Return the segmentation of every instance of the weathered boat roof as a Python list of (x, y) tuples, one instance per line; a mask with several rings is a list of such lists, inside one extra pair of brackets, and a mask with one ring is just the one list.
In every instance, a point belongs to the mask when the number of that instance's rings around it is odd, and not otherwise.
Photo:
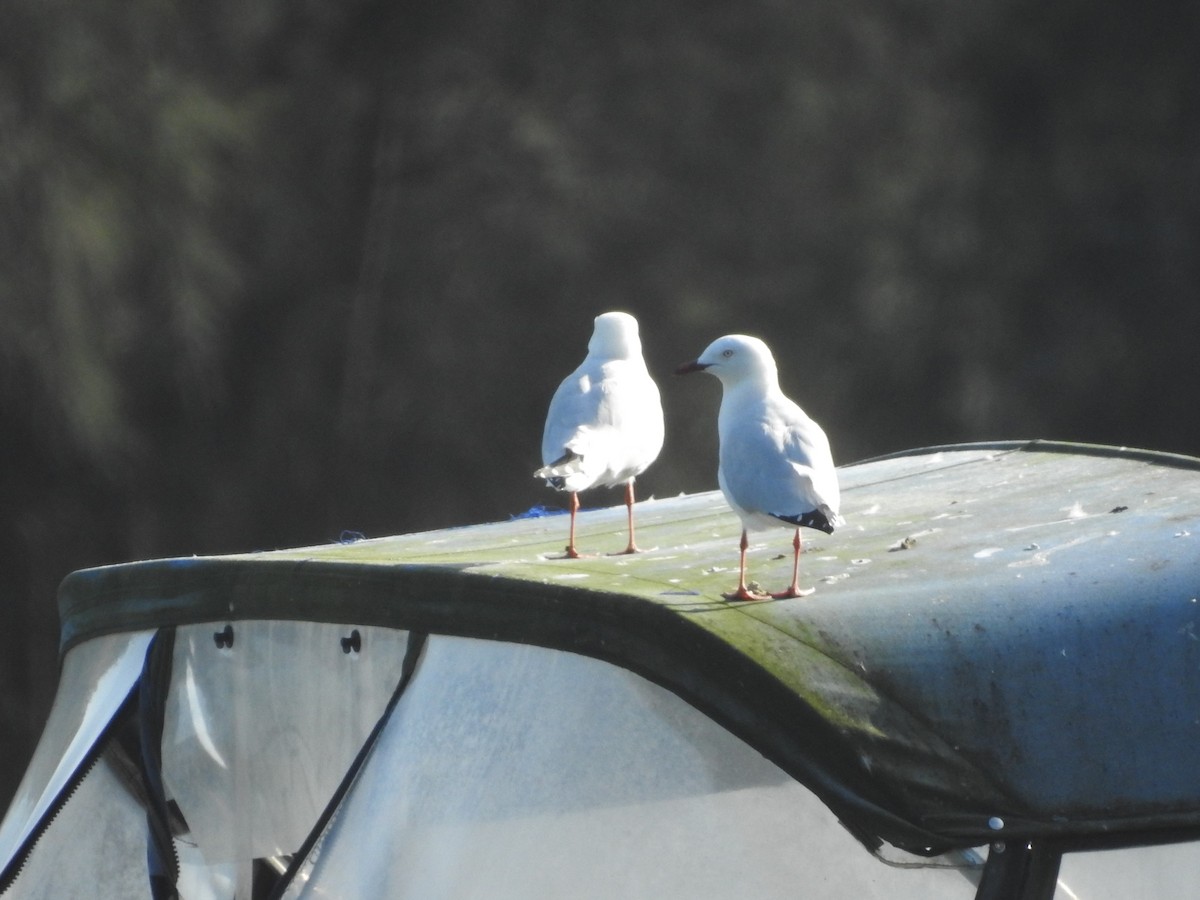
[[(738, 522), (717, 492), (648, 501), (638, 506), (640, 555), (561, 559), (566, 520), (544, 517), (292, 550), (135, 563), (74, 572), (60, 588), (63, 650), (100, 633), (201, 622), (278, 619), (364, 624), (534, 644), (595, 656), (641, 674), (691, 702), (812, 789), (868, 844), (881, 838), (917, 853), (1008, 838), (1127, 843), (1172, 839), (1200, 825), (1200, 460), (1142, 451), (1040, 441), (931, 447), (840, 468), (846, 526), (831, 536), (808, 533), (800, 576), (818, 590), (806, 598), (733, 604), (721, 598), (736, 580)], [(790, 534), (782, 529), (755, 535), (749, 574), (769, 587), (783, 587), (790, 574)], [(602, 552), (622, 547), (623, 507), (581, 514), (582, 549)]]

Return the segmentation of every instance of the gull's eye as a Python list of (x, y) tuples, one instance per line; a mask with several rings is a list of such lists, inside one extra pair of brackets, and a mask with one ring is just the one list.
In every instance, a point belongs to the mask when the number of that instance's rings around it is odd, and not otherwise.
[(726, 349), (721, 354), (723, 358), (729, 358), (734, 355), (734, 351), (731, 349)]

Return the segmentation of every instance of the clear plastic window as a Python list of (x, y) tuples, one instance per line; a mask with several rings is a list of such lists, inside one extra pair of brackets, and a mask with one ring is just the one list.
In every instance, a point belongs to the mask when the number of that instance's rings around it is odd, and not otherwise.
[(0, 828), (0, 867), (5, 866), (60, 795), (139, 678), (153, 631), (105, 636), (78, 645), (66, 654), (54, 703), (37, 748)]
[(91, 900), (125, 900), (150, 896), (146, 860), (146, 817), (143, 807), (125, 787), (107, 759), (101, 759), (86, 775), (36, 843), (4, 900), (58, 900), (87, 897)]
[(1186, 843), (1067, 854), (1063, 856), (1055, 900), (1128, 900), (1132, 898), (1153, 898), (1157, 900), (1194, 900), (1200, 882), (1200, 842)]
[(297, 622), (253, 621), (233, 623), (229, 632), (214, 625), (187, 626), (177, 631), (162, 745), (163, 780), (169, 797), (175, 800), (204, 859), (214, 863), (293, 854), (304, 841), (392, 696), (406, 651), (407, 633), (388, 629)]
[(808, 791), (763, 757), (671, 693), (627, 671), (589, 658), (533, 647), (434, 636), (420, 666), (342, 807), (286, 897), (501, 898), (647, 898), (740, 896), (762, 898), (818, 897), (834, 900), (972, 898), (976, 888), (956, 869), (889, 867), (870, 855)]

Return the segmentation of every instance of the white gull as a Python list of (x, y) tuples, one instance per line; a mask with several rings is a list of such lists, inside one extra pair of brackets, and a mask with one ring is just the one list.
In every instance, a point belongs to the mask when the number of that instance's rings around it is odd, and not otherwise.
[[(727, 501), (742, 520), (739, 585), (727, 599), (750, 600), (804, 596), (813, 592), (798, 587), (799, 556), (802, 548), (801, 525), (830, 533), (843, 522), (839, 514), (840, 491), (828, 440), (820, 426), (783, 393), (779, 385), (777, 367), (769, 348), (761, 339), (742, 335), (728, 335), (713, 341), (696, 360), (678, 367), (677, 374), (705, 371), (721, 380), (723, 394), (718, 416), (719, 454), (718, 482)], [(747, 531), (779, 526), (793, 528), (793, 578), (787, 590), (770, 596), (749, 590), (746, 584)]]
[(664, 422), (659, 392), (644, 363), (636, 318), (624, 312), (608, 312), (596, 317), (587, 355), (580, 366), (560, 384), (550, 403), (542, 441), (543, 467), (533, 473), (558, 490), (570, 491), (570, 535), (565, 554), (572, 559), (579, 556), (575, 541), (575, 522), (579, 504), (577, 493), (598, 486), (626, 485), (625, 500), (628, 512), (629, 541), (624, 553), (638, 552), (634, 537), (634, 480), (656, 460), (664, 440)]

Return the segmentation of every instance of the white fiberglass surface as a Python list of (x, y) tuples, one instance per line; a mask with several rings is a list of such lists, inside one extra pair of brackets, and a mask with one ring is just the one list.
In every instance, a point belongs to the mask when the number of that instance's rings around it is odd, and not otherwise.
[(139, 678), (153, 632), (116, 634), (92, 639), (74, 647), (65, 656), (55, 700), (37, 748), (0, 828), (0, 868), (6, 865), (57, 798)]
[(568, 653), (527, 646), (431, 636), (422, 662), (344, 803), (290, 887), (287, 897), (489, 898), (601, 898), (744, 897), (835, 900), (972, 898), (975, 886), (953, 869), (893, 869), (880, 863), (849, 835), (814, 796), (755, 751), (672, 694), (619, 667)]
[[(162, 747), (162, 771), (168, 797), (175, 799), (205, 860), (213, 864), (295, 852), (307, 836), (385, 708), (398, 682), (408, 635), (391, 629), (301, 622), (251, 621), (232, 623), (233, 646), (213, 640), (224, 625), (200, 625), (177, 628)], [(359, 649), (347, 653), (342, 641), (356, 631)]]
[(146, 818), (144, 809), (121, 783), (114, 768), (103, 758), (86, 776), (38, 841), (4, 900), (127, 900), (150, 897), (146, 849)]
[(1060, 869), (1058, 887), (1053, 900), (1127, 900), (1131, 898), (1153, 898), (1157, 900), (1190, 900), (1195, 897), (1200, 879), (1200, 842), (1186, 843), (1102, 851), (1069, 853), (1064, 855)]

